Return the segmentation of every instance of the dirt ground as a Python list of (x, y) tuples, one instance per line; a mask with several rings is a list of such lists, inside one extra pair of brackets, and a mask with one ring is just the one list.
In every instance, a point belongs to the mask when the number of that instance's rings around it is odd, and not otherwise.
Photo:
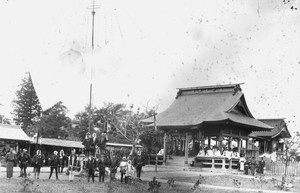
[[(134, 184), (125, 184), (120, 182), (120, 176), (119, 171), (116, 176), (117, 180), (110, 183), (106, 176), (104, 183), (99, 183), (99, 178), (95, 177), (95, 182), (87, 182), (87, 178), (76, 176), (73, 182), (68, 181), (68, 177), (65, 173), (59, 174), (59, 180), (55, 180), (55, 175), (52, 175), (52, 179), (48, 180), (50, 168), (46, 167), (42, 168), (39, 180), (33, 178), (33, 168), (28, 168), (28, 173), (30, 173), (29, 179), (31, 180), (27, 188), (28, 192), (55, 193), (63, 192), (66, 193), (87, 193), (100, 192), (123, 193), (131, 192), (132, 193), (139, 193), (148, 192), (148, 183), (154, 176), (162, 184), (159, 192), (173, 193), (206, 192), (238, 192), (236, 191), (244, 192), (248, 192), (242, 189), (254, 189), (257, 193), (260, 189), (260, 185), (259, 181), (255, 181), (252, 176), (248, 176), (235, 173), (233, 174), (216, 172), (184, 171), (178, 168), (170, 168), (164, 167), (158, 168), (156, 173), (153, 166), (148, 166), (143, 168), (142, 176), (143, 182), (134, 182)], [(0, 173), (0, 193), (24, 192), (25, 180), (19, 177), (19, 168), (15, 167), (14, 170), (13, 178), (9, 179), (6, 178), (6, 169), (2, 167)], [(280, 180), (280, 176), (273, 176), (267, 175), (266, 178), (268, 182), (262, 185), (262, 190), (266, 191), (270, 190), (274, 192), (278, 190), (271, 181), (272, 178)], [(291, 177), (287, 179), (290, 183), (292, 180), (294, 187), (288, 192), (300, 192), (300, 178)], [(202, 181), (203, 185), (195, 191), (191, 189), (199, 177), (200, 173), (203, 176), (204, 180)], [(235, 187), (233, 184), (233, 179), (237, 179), (241, 183), (239, 187)], [(170, 187), (167, 181), (173, 178), (175, 182), (173, 187)]]

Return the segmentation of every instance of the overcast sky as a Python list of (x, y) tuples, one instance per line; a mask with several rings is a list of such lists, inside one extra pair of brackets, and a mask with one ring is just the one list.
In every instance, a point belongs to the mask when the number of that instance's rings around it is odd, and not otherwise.
[(298, 85), (300, 81), (300, 1), (292, 1), (285, 3), (281, 0), (211, 0), (207, 1), (191, 0), (153, 0), (149, 1), (137, 0), (95, 0), (96, 7), (95, 22), (95, 49), (91, 49), (91, 33), (92, 19), (91, 10), (92, 0), (0, 0), (0, 87), (0, 114), (8, 115), (12, 110), (10, 106), (22, 78), (26, 76), (25, 72), (30, 71), (43, 108), (47, 108), (59, 101), (63, 101), (70, 111), (71, 116), (80, 111), (89, 103), (89, 83), (93, 82), (93, 105), (99, 107), (105, 102), (133, 104), (137, 107), (158, 106), (159, 113), (167, 108), (176, 97), (176, 88), (235, 83), (244, 83), (242, 87), (249, 108), (255, 118), (285, 118), (291, 130), (299, 130), (300, 122), (300, 91)]

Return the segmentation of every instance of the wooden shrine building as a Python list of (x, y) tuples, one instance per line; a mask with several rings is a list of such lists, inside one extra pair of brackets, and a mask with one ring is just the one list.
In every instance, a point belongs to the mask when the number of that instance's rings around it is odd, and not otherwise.
[(164, 131), (164, 161), (166, 161), (166, 154), (167, 150), (166, 141), (170, 136), (181, 136), (184, 142), (184, 148), (185, 164), (188, 164), (188, 154), (190, 150), (191, 144), (196, 156), (200, 148), (215, 146), (221, 149), (225, 147), (233, 147), (239, 154), (243, 153), (247, 153), (247, 146), (250, 133), (254, 131), (270, 131), (273, 127), (258, 120), (253, 117), (246, 103), (245, 97), (240, 86), (242, 84), (231, 84), (227, 85), (223, 85), (183, 88), (179, 88), (174, 102), (165, 110), (157, 115), (154, 122), (154, 116), (141, 121), (149, 126), (155, 126), (159, 129)]
[(258, 119), (262, 122), (273, 127), (272, 130), (268, 131), (257, 131), (253, 132), (248, 136), (259, 142), (259, 154), (265, 154), (263, 153), (271, 154), (276, 151), (277, 157), (281, 157), (283, 156), (284, 146), (283, 139), (287, 138), (291, 138), (291, 135), (287, 127), (287, 125), (284, 119), (280, 118), (278, 119)]

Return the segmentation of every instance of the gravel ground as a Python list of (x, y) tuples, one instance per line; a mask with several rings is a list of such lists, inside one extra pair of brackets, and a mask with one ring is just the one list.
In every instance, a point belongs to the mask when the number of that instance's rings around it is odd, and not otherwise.
[[(34, 182), (29, 186), (31, 190), (35, 189), (35, 192), (48, 193), (87, 193), (100, 192), (123, 193), (139, 193), (148, 192), (148, 181), (154, 177), (155, 177), (159, 180), (163, 181), (162, 186), (160, 189), (160, 193), (164, 192), (169, 193), (179, 193), (200, 192), (200, 190), (195, 191), (191, 190), (192, 185), (198, 178), (200, 174), (205, 177), (204, 184), (224, 187), (233, 187), (232, 179), (238, 179), (241, 183), (240, 188), (255, 188), (259, 191), (259, 187), (258, 183), (253, 183), (251, 180), (252, 177), (238, 174), (219, 173), (192, 171), (183, 171), (179, 169), (174, 169), (159, 167), (156, 173), (153, 166), (147, 166), (143, 168), (142, 177), (143, 181), (142, 183), (136, 182), (133, 184), (121, 184), (119, 180), (114, 181), (110, 184), (107, 177), (105, 179), (105, 183), (98, 183), (99, 178), (97, 176), (94, 183), (90, 182), (88, 184), (86, 177), (75, 176), (74, 181), (70, 182), (67, 175), (65, 173), (59, 174), (59, 180), (55, 180), (55, 176), (52, 175), (52, 179), (48, 180), (50, 168), (46, 167), (42, 168), (39, 180), (34, 180), (33, 175), (32, 168), (28, 168), (29, 178)], [(13, 178), (9, 179), (6, 178), (6, 172), (5, 168), (0, 168), (0, 193), (24, 192), (24, 179), (19, 177), (19, 168), (15, 167), (14, 170)], [(288, 180), (294, 180), (294, 188), (291, 190), (295, 192), (300, 192), (300, 178), (293, 178)], [(202, 187), (201, 192), (234, 192), (234, 190), (221, 190)], [(172, 178), (175, 180), (175, 187), (170, 188), (165, 181)], [(276, 190), (271, 183), (265, 184), (263, 189)], [(116, 176), (118, 180), (120, 177), (119, 171)], [(269, 176), (268, 174), (267, 178), (271, 178), (277, 176)], [(185, 182), (185, 186), (184, 184), (179, 182)], [(281, 178), (278, 175), (277, 179)]]

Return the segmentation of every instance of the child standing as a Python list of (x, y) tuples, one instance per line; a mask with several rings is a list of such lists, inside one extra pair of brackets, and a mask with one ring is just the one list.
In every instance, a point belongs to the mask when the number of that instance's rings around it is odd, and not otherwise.
[(129, 179), (130, 181), (131, 179), (132, 178), (134, 169), (132, 165), (132, 161), (130, 160), (128, 160), (127, 165), (127, 167), (125, 179), (125, 183), (129, 183)]
[(125, 174), (127, 170), (128, 164), (127, 159), (126, 161), (126, 157), (123, 157), (121, 163), (120, 161), (120, 166), (121, 180), (121, 184), (123, 181), (123, 177)]

